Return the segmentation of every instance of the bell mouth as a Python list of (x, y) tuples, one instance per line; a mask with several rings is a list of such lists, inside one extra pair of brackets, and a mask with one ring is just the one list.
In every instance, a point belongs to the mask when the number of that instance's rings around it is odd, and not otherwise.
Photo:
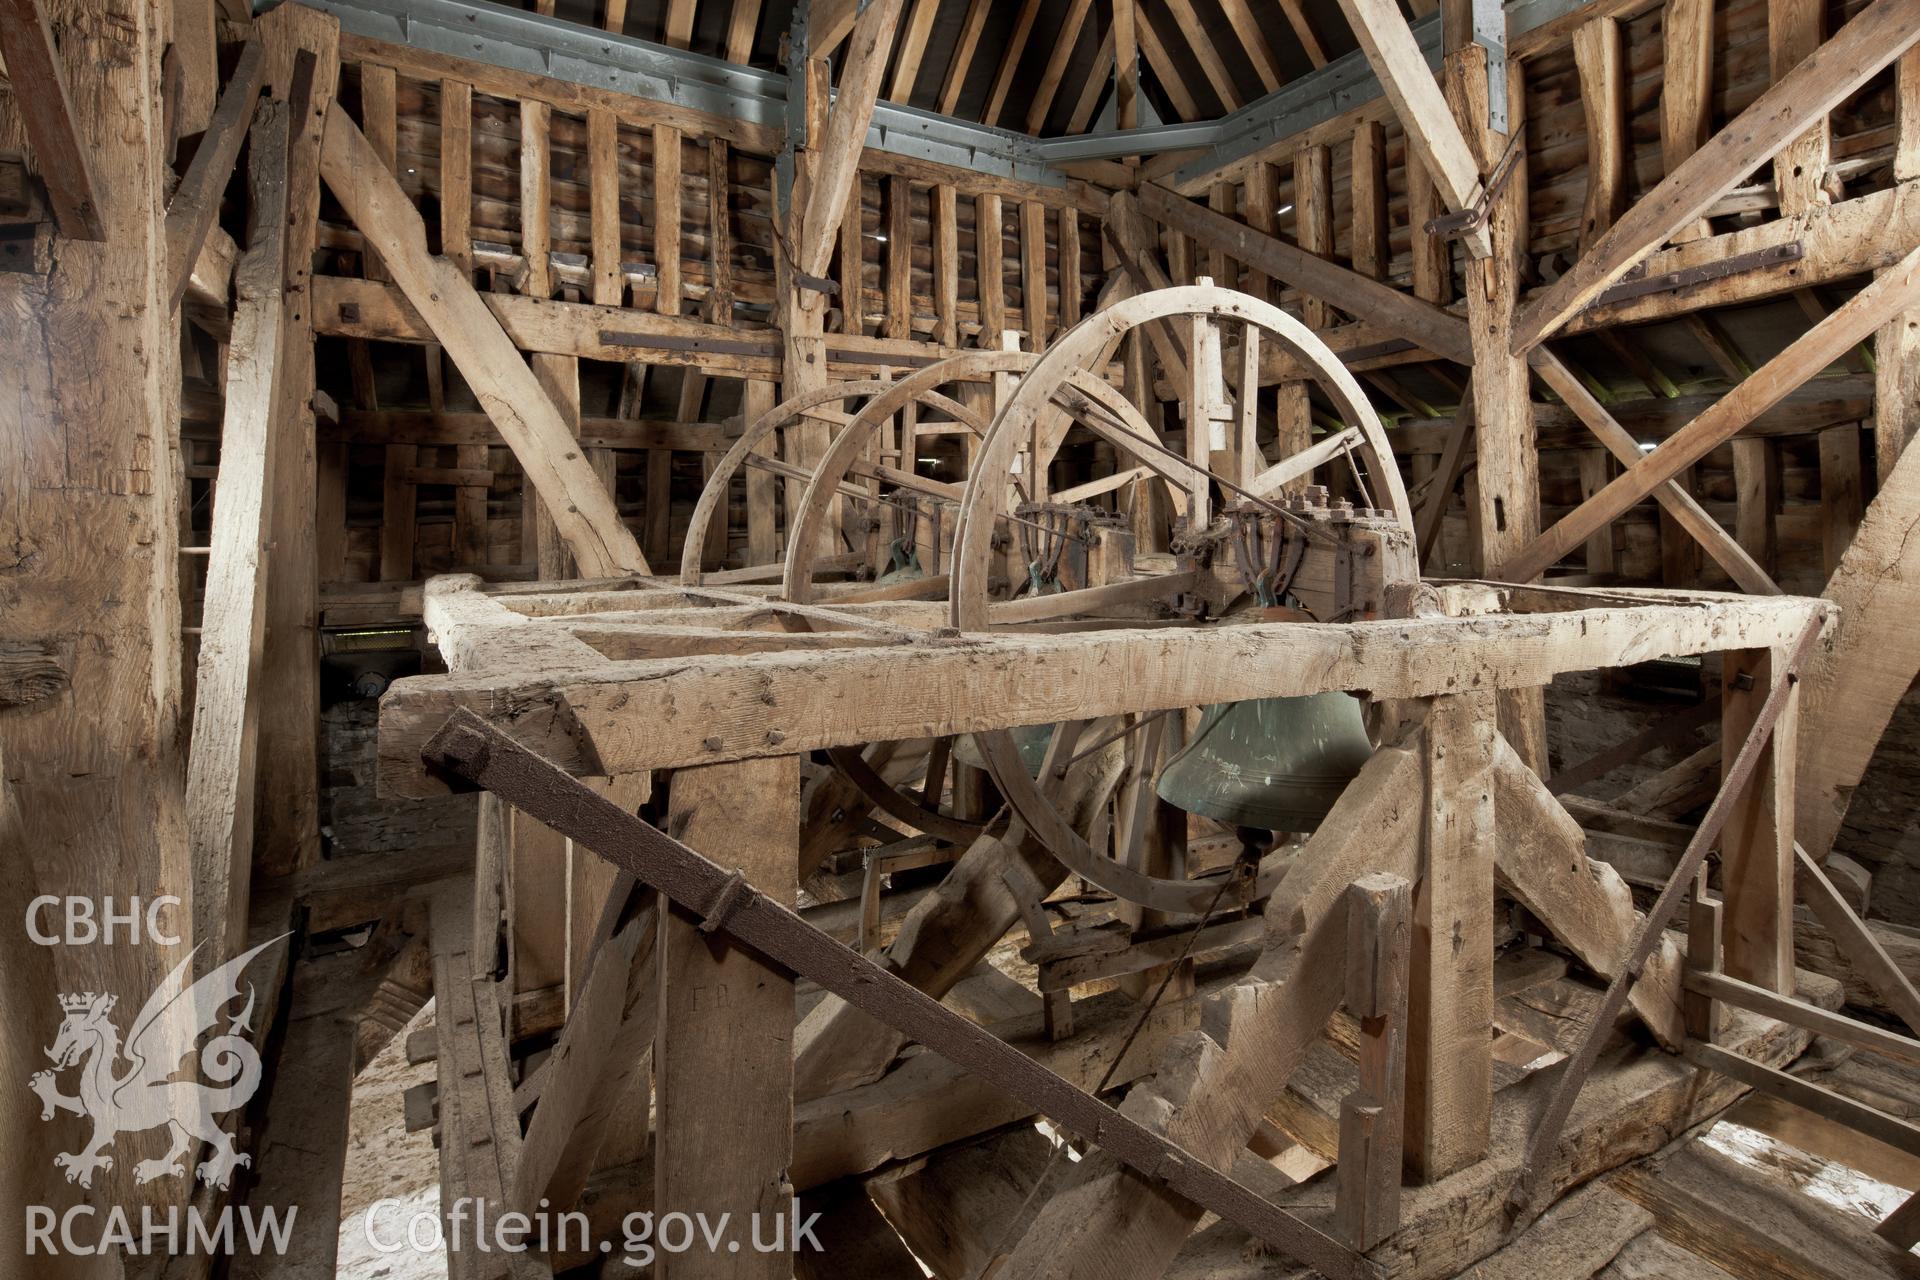
[(1165, 766), (1156, 784), (1156, 794), (1172, 805), (1230, 826), (1272, 832), (1311, 832), (1320, 825), (1373, 752), (1356, 698), (1338, 691), (1293, 698), (1258, 699), (1210, 706), (1190, 742)]
[[(1012, 728), (1010, 732), (1022, 763), (1030, 776), (1038, 777), (1048, 749), (1052, 742), (1055, 726), (1047, 724)], [(957, 736), (952, 749), (953, 758), (968, 767), (985, 770), (989, 767), (972, 734)]]

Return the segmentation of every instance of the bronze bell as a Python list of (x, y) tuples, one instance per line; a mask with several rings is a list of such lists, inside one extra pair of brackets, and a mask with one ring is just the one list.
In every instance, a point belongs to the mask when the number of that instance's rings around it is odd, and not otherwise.
[[(1016, 727), (1010, 731), (1019, 756), (1029, 775), (1037, 777), (1053, 738), (1055, 726), (1051, 724)], [(961, 763), (977, 769), (986, 769), (986, 761), (971, 734), (957, 735), (952, 751), (953, 757)]]
[(914, 543), (896, 538), (889, 547), (889, 567), (875, 579), (875, 587), (886, 587), (923, 579), (928, 576), (918, 559), (918, 548)]
[(1302, 697), (1247, 700), (1209, 706), (1192, 740), (1163, 768), (1155, 788), (1159, 797), (1177, 807), (1238, 828), (1301, 833), (1314, 831), (1373, 752), (1356, 698), (1335, 690)]

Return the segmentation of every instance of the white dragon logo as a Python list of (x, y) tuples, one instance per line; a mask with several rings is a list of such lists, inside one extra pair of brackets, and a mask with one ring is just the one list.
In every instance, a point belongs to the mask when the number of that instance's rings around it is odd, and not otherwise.
[[(43, 1102), (42, 1120), (49, 1120), (62, 1110), (93, 1119), (92, 1137), (77, 1151), (54, 1156), (69, 1181), (90, 1188), (94, 1171), (113, 1168), (113, 1158), (106, 1151), (118, 1134), (168, 1126), (171, 1146), (161, 1158), (141, 1161), (135, 1168), (136, 1182), (145, 1183), (166, 1175), (185, 1176), (183, 1158), (199, 1140), (212, 1145), (213, 1154), (197, 1166), (198, 1178), (212, 1186), (226, 1189), (235, 1168), (252, 1164), (215, 1118), (248, 1102), (262, 1079), (259, 1053), (246, 1037), (254, 1011), (254, 990), (248, 983), (246, 1008), (229, 1020), (227, 1032), (208, 1041), (200, 1050), (199, 1067), (216, 1084), (170, 1079), (201, 1035), (213, 1027), (227, 1003), (239, 996), (239, 977), (249, 962), (281, 936), (250, 950), (188, 985), (194, 952), (181, 961), (143, 1006), (122, 1049), (118, 1030), (108, 1017), (117, 1000), (113, 995), (88, 993), (60, 996), (65, 1017), (54, 1045), (45, 1051), (55, 1067), (37, 1072), (28, 1083)], [(77, 1097), (60, 1094), (55, 1073), (81, 1064)], [(114, 1074), (122, 1056), (131, 1065), (123, 1075)]]

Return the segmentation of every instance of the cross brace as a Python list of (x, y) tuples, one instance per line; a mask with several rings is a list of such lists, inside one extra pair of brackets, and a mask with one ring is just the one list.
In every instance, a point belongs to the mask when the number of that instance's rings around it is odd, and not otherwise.
[(970, 1071), (975, 1072), (1138, 1172), (1337, 1280), (1373, 1280), (1380, 1271), (1365, 1258), (1061, 1077), (759, 893), (713, 861), (663, 833), (518, 744), (467, 709), (457, 711), (421, 751), (428, 764), (463, 782), (489, 790), (707, 920), (721, 919), (724, 932)]

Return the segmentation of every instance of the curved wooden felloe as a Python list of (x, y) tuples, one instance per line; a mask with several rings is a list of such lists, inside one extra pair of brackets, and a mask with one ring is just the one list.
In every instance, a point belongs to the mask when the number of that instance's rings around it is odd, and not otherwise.
[(828, 749), (829, 758), (839, 772), (879, 809), (910, 828), (964, 847), (985, 830), (988, 823), (955, 818), (924, 807), (890, 783), (867, 762), (859, 747), (837, 747)]
[(1272, 895), (1294, 860), (1291, 852), (1268, 854), (1251, 882), (1221, 893), (1219, 880), (1174, 880), (1151, 876), (1097, 852), (1048, 799), (1020, 759), (1016, 743), (1008, 730), (975, 733), (974, 737), (995, 782), (1015, 814), (1061, 863), (1088, 881), (1128, 901), (1171, 915), (1203, 915), (1212, 907), (1231, 907)]
[[(1027, 372), (1040, 357), (1019, 351), (979, 351), (965, 353), (926, 367), (875, 396), (836, 437), (811, 478), (789, 536), (782, 598), (802, 603), (812, 598), (811, 566), (824, 531), (829, 497), (846, 477), (874, 431), (911, 401), (940, 407), (985, 439), (991, 427), (973, 412), (933, 389), (953, 382), (989, 380), (997, 374)], [(1084, 369), (1071, 373), (1058, 399), (1069, 412), (1079, 405), (1094, 404), (1113, 421), (1082, 415), (1075, 420), (1123, 449), (1134, 447), (1130, 436), (1155, 444), (1158, 438), (1140, 411), (1107, 381)], [(1185, 513), (1186, 501), (1183, 485), (1192, 464), (1150, 449), (1144, 455), (1145, 464), (1165, 479), (1176, 512)], [(1065, 430), (1053, 431), (1043, 443), (1047, 453), (1036, 464), (1036, 474), (1042, 474), (1065, 438)]]
[[(1025, 352), (988, 350), (963, 353), (937, 362), (899, 380), (874, 396), (834, 439), (810, 479), (796, 513), (790, 513), (782, 594), (785, 599), (802, 603), (812, 598), (811, 565), (828, 517), (829, 500), (878, 427), (908, 405), (937, 393), (937, 388), (955, 382), (988, 380), (997, 373), (1022, 373), (1032, 366), (1037, 357)], [(942, 395), (943, 408), (983, 438), (988, 434), (988, 424), (978, 414)]]
[(702, 488), (683, 547), (680, 578), (684, 585), (699, 585), (703, 582), (702, 559), (707, 532), (715, 508), (724, 501), (734, 475), (745, 465), (749, 454), (776, 431), (791, 425), (812, 409), (842, 400), (880, 394), (894, 384), (890, 380), (878, 378), (834, 384), (786, 399), (756, 419), (725, 453)]
[(994, 422), (976, 457), (963, 495), (953, 554), (950, 623), (965, 633), (988, 629), (988, 573), (993, 522), (1002, 514), (1016, 453), (1060, 391), (1125, 333), (1151, 321), (1199, 314), (1252, 325), (1269, 334), (1315, 375), (1343, 417), (1360, 429), (1362, 448), (1386, 506), (1412, 532), (1409, 505), (1386, 436), (1364, 392), (1334, 354), (1310, 329), (1278, 308), (1242, 293), (1210, 286), (1184, 286), (1135, 295), (1089, 317), (1057, 340), (1033, 365)]

